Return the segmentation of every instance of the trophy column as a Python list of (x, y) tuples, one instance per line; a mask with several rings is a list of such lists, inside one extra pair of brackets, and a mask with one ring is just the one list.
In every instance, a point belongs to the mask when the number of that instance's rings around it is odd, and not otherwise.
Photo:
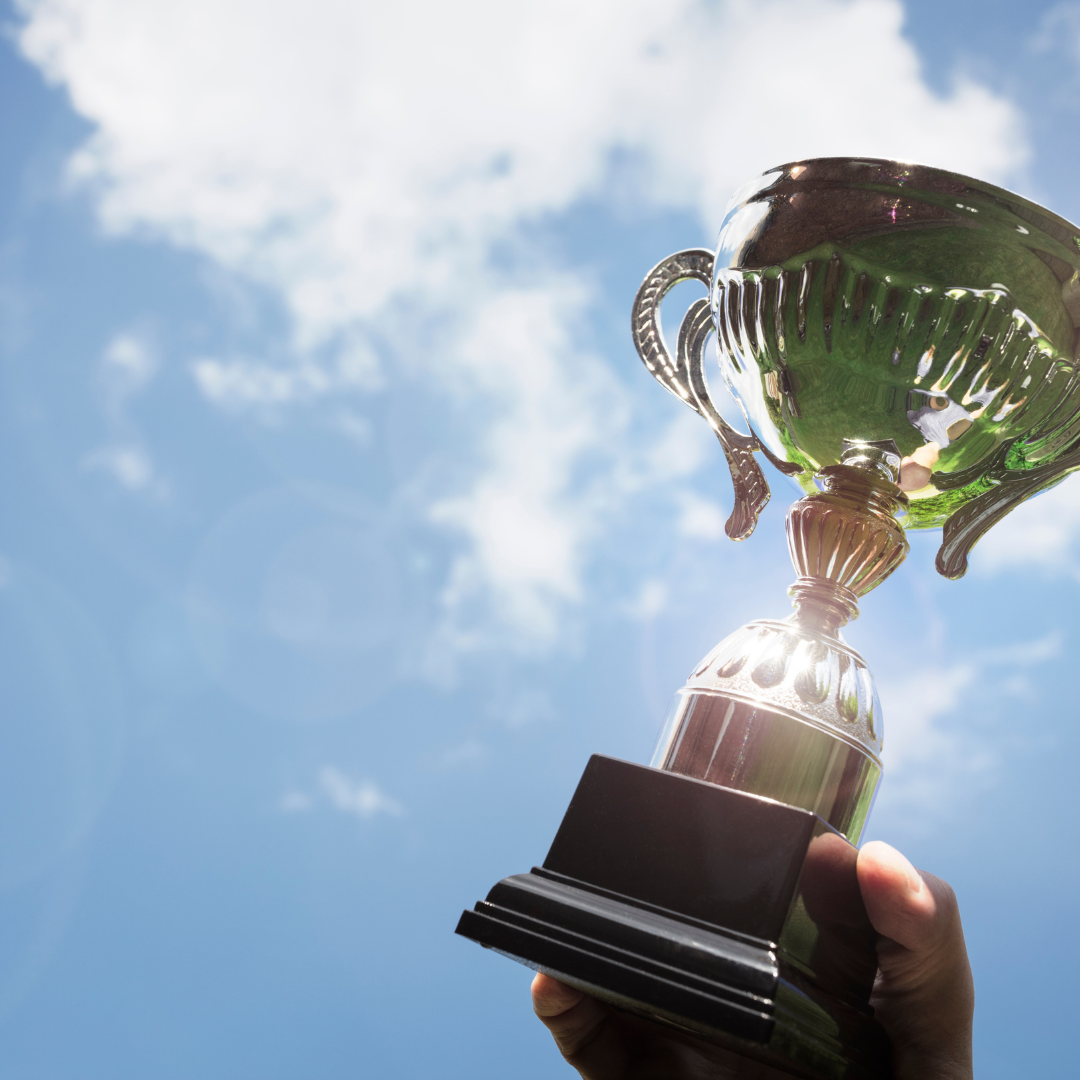
[(824, 489), (794, 503), (786, 516), (789, 549), (798, 577), (789, 590), (796, 613), (787, 620), (757, 620), (726, 638), (701, 662), (678, 693), (651, 763), (656, 767), (811, 810), (856, 844), (871, 808), (881, 772), (882, 716), (871, 673), (860, 655), (843, 642), (839, 629), (858, 614), (858, 599), (882, 582), (904, 559), (909, 545), (894, 515), (906, 500), (895, 483), (901, 458), (891, 444), (846, 443), (841, 464), (818, 473)]
[(868, 1003), (876, 970), (875, 934), (863, 909), (855, 872), (856, 847), (880, 778), (881, 714), (872, 678), (863, 660), (843, 642), (838, 630), (857, 613), (858, 599), (890, 574), (906, 555), (907, 544), (894, 516), (905, 498), (894, 483), (900, 459), (892, 444), (847, 443), (841, 462), (819, 474), (824, 490), (802, 498), (788, 513), (789, 546), (798, 576), (790, 591), (796, 612), (785, 621), (759, 620), (735, 632), (704, 659), (679, 693), (650, 768), (595, 755), (591, 758), (542, 867), (505, 879), (459, 921), (457, 932), (656, 1024), (735, 1075), (879, 1080), (888, 1076), (889, 1047)]

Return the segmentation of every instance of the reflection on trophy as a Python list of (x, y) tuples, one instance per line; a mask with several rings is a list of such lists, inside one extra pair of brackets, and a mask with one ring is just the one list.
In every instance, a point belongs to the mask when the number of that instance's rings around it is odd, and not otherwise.
[[(754, 179), (731, 200), (716, 250), (672, 254), (648, 274), (633, 305), (632, 330), (640, 356), (658, 381), (709, 422), (726, 454), (736, 496), (726, 533), (736, 541), (749, 537), (770, 494), (758, 453), (807, 492), (787, 513), (787, 537), (796, 573), (789, 619), (755, 621), (731, 634), (697, 665), (676, 698), (649, 768), (598, 756), (591, 758), (542, 868), (504, 880), (458, 924), (458, 932), (633, 1013), (715, 1046), (733, 1075), (868, 1078), (889, 1076), (889, 1047), (868, 1006), (877, 957), (855, 876), (855, 854), (881, 775), (883, 715), (869, 668), (841, 635), (863, 596), (891, 574), (908, 553), (905, 529), (944, 527), (936, 568), (949, 579), (963, 576), (974, 543), (1017, 504), (1080, 468), (1080, 384), (1076, 364), (1080, 307), (1080, 230), (1029, 201), (979, 181), (926, 167), (877, 160), (821, 159), (786, 165)], [(686, 312), (674, 352), (664, 342), (658, 313), (666, 292), (691, 277), (710, 290)], [(705, 377), (706, 344), (715, 332), (722, 376), (750, 430), (740, 434), (720, 416)]]

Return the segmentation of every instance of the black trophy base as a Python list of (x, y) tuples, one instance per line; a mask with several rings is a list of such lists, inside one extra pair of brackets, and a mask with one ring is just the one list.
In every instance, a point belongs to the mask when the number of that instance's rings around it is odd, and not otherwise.
[(822, 1080), (882, 1080), (891, 1076), (889, 1044), (868, 1003), (876, 969), (875, 936), (863, 909), (855, 874), (856, 849), (811, 812), (701, 781), (596, 755), (590, 760), (542, 868), (501, 880), (483, 901), (462, 915), (456, 932), (674, 1033), (672, 1037), (700, 1045), (717, 1064), (717, 1076), (792, 1076)]

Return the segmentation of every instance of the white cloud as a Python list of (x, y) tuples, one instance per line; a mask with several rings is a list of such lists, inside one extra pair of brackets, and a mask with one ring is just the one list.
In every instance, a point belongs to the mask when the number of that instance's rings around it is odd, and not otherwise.
[(1077, 549), (1080, 538), (1080, 480), (1074, 475), (1050, 490), (1022, 504), (996, 525), (979, 541), (971, 556), (970, 565), (976, 573), (998, 573), (1014, 568), (1024, 568), (1052, 575), (1063, 575), (1080, 581), (1080, 553)]
[(991, 776), (1007, 746), (1017, 737), (1014, 712), (1010, 711), (1008, 731), (999, 734), (978, 725), (980, 702), (1021, 694), (1031, 701), (1028, 669), (1061, 655), (1062, 639), (1056, 632), (1039, 639), (981, 651), (950, 664), (926, 663), (912, 657), (910, 676), (879, 687), (884, 706), (885, 733), (883, 757), (886, 781), (881, 793), (885, 817), (898, 810), (902, 820), (920, 827), (932, 819), (962, 791), (969, 789), (972, 778)]
[(382, 386), (377, 356), (363, 342), (343, 342), (332, 366), (315, 362), (311, 357), (301, 356), (294, 364), (276, 365), (247, 358), (224, 360), (205, 356), (192, 362), (191, 368), (196, 384), (205, 397), (214, 404), (229, 411), (240, 412), (254, 409), (266, 415), (281, 407), (317, 401), (324, 398), (359, 391), (372, 391)]
[(354, 781), (333, 766), (326, 766), (320, 771), (318, 780), (320, 790), (337, 810), (355, 815), (363, 820), (382, 814), (400, 816), (405, 812), (401, 804), (386, 794), (371, 780)]
[(656, 617), (668, 606), (670, 590), (666, 582), (659, 579), (648, 579), (643, 582), (635, 599), (626, 608), (628, 615), (636, 620), (647, 621)]
[(99, 369), (99, 374), (107, 409), (112, 419), (122, 423), (126, 421), (124, 411), (129, 400), (144, 389), (155, 375), (158, 367), (158, 362), (154, 349), (145, 336), (126, 330), (114, 336), (104, 350)]
[(657, 434), (644, 455), (642, 478), (644, 482), (664, 483), (684, 479), (695, 472), (715, 454), (717, 445), (712, 430), (702, 423), (700, 417), (688, 410), (680, 409), (674, 415), (666, 430)]
[(160, 503), (169, 500), (171, 492), (169, 482), (160, 476), (146, 448), (137, 442), (119, 442), (105, 445), (85, 455), (80, 463), (84, 470), (106, 474), (127, 491), (145, 495)]
[(333, 382), (325, 370), (319, 366), (309, 363), (283, 368), (245, 360), (224, 362), (211, 358), (202, 358), (193, 362), (192, 371), (197, 385), (208, 400), (226, 409), (239, 410), (254, 406), (269, 407), (315, 399), (323, 396), (333, 388)]
[(619, 466), (611, 457), (622, 446), (621, 428), (626, 418), (622, 391), (600, 361), (574, 350), (573, 327), (583, 299), (579, 288), (551, 286), (545, 289), (504, 290), (480, 308), (460, 347), (465, 366), (454, 392), (470, 396), (482, 396), (503, 403), (483, 434), (481, 452), (487, 465), (468, 491), (437, 501), (431, 510), (432, 520), (458, 528), (472, 540), (471, 549), (454, 564), (446, 594), (451, 610), (462, 608), (489, 583), (499, 619), (535, 641), (547, 642), (556, 636), (558, 601), (580, 599), (583, 544), (595, 529), (603, 492), (581, 478), (584, 458), (591, 453), (605, 461), (601, 479), (611, 481)]
[(690, 491), (679, 493), (680, 514), (677, 526), (680, 533), (689, 538), (705, 540), (716, 540), (724, 538), (726, 534), (724, 530), (726, 518), (723, 508), (713, 500), (706, 499)]
[(333, 415), (332, 424), (336, 430), (360, 447), (367, 447), (373, 442), (374, 432), (371, 422), (366, 417), (346, 408), (342, 408)]
[(1060, 49), (1069, 53), (1074, 61), (1080, 62), (1080, 4), (1073, 2), (1064, 2), (1056, 5), (1044, 12), (1039, 21), (1030, 43), (1036, 52), (1052, 52)]
[[(589, 298), (582, 273), (530, 252), (510, 277), (492, 268), (492, 246), (521, 243), (521, 228), (605, 190), (616, 151), (638, 162), (637, 207), (647, 212), (663, 205), (697, 212), (708, 240), (732, 191), (756, 171), (799, 156), (853, 152), (931, 161), (994, 179), (1008, 178), (1026, 157), (1018, 114), (1008, 101), (967, 79), (940, 97), (925, 82), (897, 0), (667, 0), (554, 0), (544, 5), (465, 0), (459, 3), (251, 0), (22, 0), (21, 48), (70, 98), (95, 131), (71, 161), (71, 177), (95, 192), (102, 222), (117, 233), (144, 232), (206, 255), (280, 296), (294, 320), (292, 368), (204, 357), (192, 369), (207, 400), (226, 409), (262, 409), (373, 390), (384, 377), (419, 379), (478, 418), (472, 478), (432, 497), (432, 516), (469, 542), (447, 585), (448, 639), (468, 647), (492, 619), (532, 644), (556, 640), (560, 608), (579, 599), (588, 549), (621, 496), (648, 478), (649, 440), (628, 439), (625, 399), (603, 361), (582, 348), (574, 329)], [(373, 363), (368, 332), (408, 343), (400, 328), (438, 325), (437, 348), (403, 348), (392, 369)], [(821, 56), (843, 57), (842, 76), (822, 75)], [(881, 124), (881, 94), (861, 92), (864, 86), (887, 87), (889, 124)]]
[(286, 792), (282, 797), (279, 803), (280, 810), (284, 813), (301, 813), (309, 811), (313, 805), (311, 797), (302, 791), (293, 789)]
[(84, 455), (80, 463), (84, 470), (104, 472), (127, 491), (147, 495), (160, 502), (169, 499), (170, 485), (157, 472), (150, 454), (130, 415), (130, 404), (150, 383), (160, 367), (157, 354), (147, 335), (137, 330), (125, 330), (114, 335), (103, 350), (97, 369), (97, 380), (101, 395), (102, 408), (111, 437), (107, 443)]
[(334, 766), (325, 766), (318, 774), (316, 790), (314, 794), (298, 788), (289, 788), (278, 801), (278, 809), (285, 814), (305, 814), (315, 810), (319, 802), (327, 803), (335, 810), (367, 820), (380, 815), (401, 816), (404, 812), (403, 806), (396, 800), (387, 795), (378, 785), (369, 780), (353, 780)]
[(446, 770), (455, 770), (462, 767), (477, 766), (483, 764), (489, 756), (489, 749), (482, 741), (471, 739), (442, 752), (438, 760), (439, 767)]
[(882, 695), (888, 703), (886, 718), (885, 764), (890, 775), (897, 775), (955, 754), (957, 736), (941, 725), (940, 721), (955, 711), (964, 702), (964, 692), (973, 684), (979, 669), (974, 663), (966, 662), (947, 667), (929, 666), (913, 674), (904, 682), (887, 688)]
[(547, 694), (542, 688), (514, 685), (496, 692), (487, 710), (487, 714), (511, 729), (521, 729), (537, 724), (549, 723), (558, 717), (558, 713)]
[[(148, 227), (283, 289), (307, 341), (376, 311), (401, 288), (447, 287), (465, 255), (482, 264), (488, 243), (524, 217), (563, 209), (603, 182), (607, 155), (617, 146), (647, 153), (656, 199), (699, 208), (714, 227), (730, 193), (754, 170), (808, 154), (855, 152), (931, 160), (994, 176), (1013, 168), (1022, 155), (1015, 110), (984, 88), (964, 80), (943, 100), (925, 85), (915, 49), (902, 36), (903, 8), (891, 0), (774, 0), (706, 5), (688, 0), (597, 0), (587, 5), (561, 0), (538, 6), (471, 0), (449, 6), (424, 0), (384, 5), (317, 0), (302, 6), (280, 0), (194, 0), (179, 7), (165, 0), (21, 0), (28, 19), (20, 39), (23, 49), (55, 81), (67, 85), (76, 109), (100, 126), (71, 165), (75, 175), (100, 186), (102, 218), (114, 228)], [(843, 83), (821, 83), (820, 56), (844, 56)], [(843, 91), (866, 85), (888, 86), (890, 123), (882, 126), (877, 95)], [(725, 87), (740, 87), (749, 107), (734, 108)], [(819, 95), (844, 112), (812, 107)], [(766, 56), (770, 78), (759, 77)]]

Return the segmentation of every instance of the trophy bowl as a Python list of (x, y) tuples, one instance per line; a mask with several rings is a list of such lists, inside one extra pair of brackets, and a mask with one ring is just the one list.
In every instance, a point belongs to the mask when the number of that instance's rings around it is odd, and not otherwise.
[[(938, 572), (958, 579), (978, 538), (1014, 506), (1080, 468), (1080, 385), (1076, 364), (1080, 309), (1080, 230), (1029, 201), (976, 180), (916, 164), (833, 157), (788, 164), (757, 177), (732, 197), (716, 250), (678, 251), (649, 271), (633, 303), (632, 332), (639, 355), (657, 380), (710, 423), (726, 455), (736, 499), (725, 529), (733, 540), (749, 537), (770, 494), (758, 452), (806, 492), (787, 512), (788, 547), (796, 572), (790, 618), (754, 621), (731, 634), (702, 660), (676, 695), (649, 767), (592, 756), (543, 865), (502, 881), (458, 923), (458, 932), (707, 1048), (719, 1076), (796, 1076), (821, 1080), (881, 1080), (891, 1075), (890, 1046), (869, 1005), (877, 965), (874, 935), (854, 875), (859, 841), (882, 775), (883, 713), (868, 665), (840, 634), (864, 596), (892, 573), (908, 553), (906, 529), (943, 527)], [(659, 314), (666, 293), (685, 279), (698, 279), (709, 291), (685, 312), (674, 351), (664, 341)], [(715, 333), (721, 377), (742, 410), (747, 432), (727, 423), (710, 393), (705, 354)]]
[[(1017, 195), (977, 180), (925, 166), (878, 160), (831, 158), (794, 163), (769, 171), (744, 186), (730, 201), (715, 254), (700, 250), (678, 253), (653, 268), (634, 307), (634, 334), (644, 360), (662, 382), (713, 422), (723, 443), (743, 459), (733, 470), (738, 491), (728, 534), (740, 539), (751, 532), (767, 490), (745, 455), (759, 449), (810, 493), (819, 470), (841, 462), (845, 441), (887, 444), (902, 460), (897, 484), (908, 497), (903, 527), (946, 529), (937, 569), (950, 579), (963, 575), (974, 542), (1018, 502), (1050, 486), (1079, 465), (1080, 389), (1076, 360), (1080, 305), (1080, 234), (1075, 226)], [(655, 317), (666, 289), (691, 276), (710, 285), (707, 314), (704, 301), (688, 314), (674, 363), (667, 356)], [(721, 421), (708, 395), (700, 351), (712, 329), (716, 330), (722, 377), (744, 413), (751, 437), (741, 437)]]

